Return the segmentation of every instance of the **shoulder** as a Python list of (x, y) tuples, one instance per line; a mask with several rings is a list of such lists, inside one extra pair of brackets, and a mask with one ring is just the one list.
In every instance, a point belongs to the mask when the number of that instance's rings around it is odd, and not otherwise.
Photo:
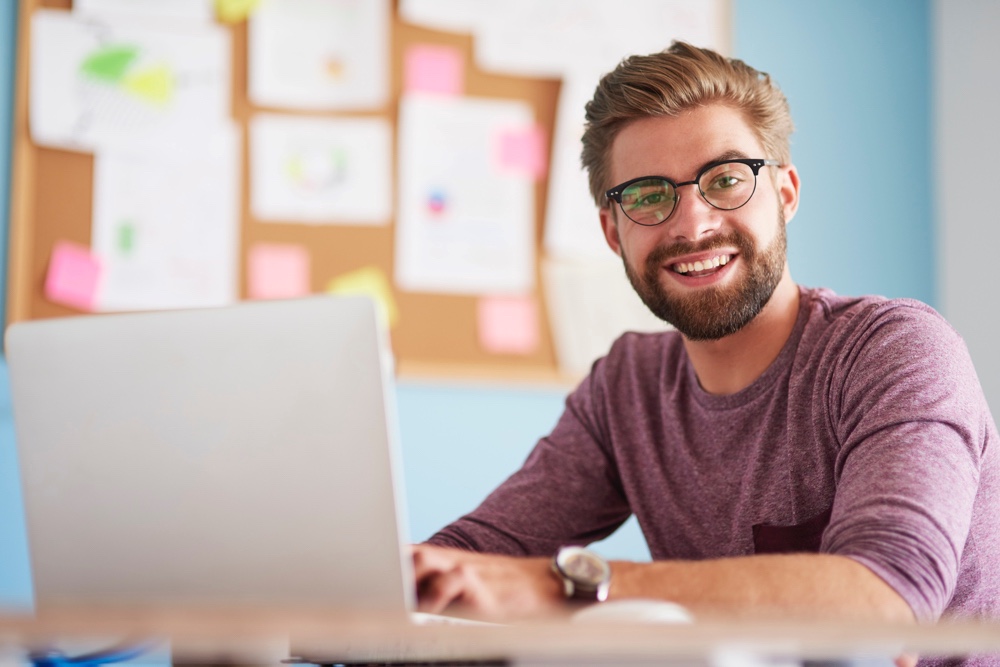
[(810, 302), (805, 306), (811, 310), (806, 332), (808, 338), (822, 339), (823, 347), (847, 359), (874, 353), (892, 356), (912, 357), (934, 350), (967, 356), (965, 345), (957, 331), (932, 307), (922, 302), (907, 298), (887, 298), (879, 296), (845, 297), (822, 290), (804, 290), (803, 295)]
[(926, 419), (953, 421), (967, 418), (979, 424), (988, 414), (977, 375), (964, 341), (955, 329), (929, 305), (910, 299), (888, 299), (880, 297), (842, 298), (828, 294), (819, 297), (825, 323), (815, 328), (827, 332), (817, 338), (809, 361), (821, 370), (835, 414), (851, 422), (878, 415), (900, 417), (904, 413)]
[(587, 401), (617, 403), (637, 394), (659, 393), (682, 376), (687, 366), (687, 359), (680, 334), (674, 330), (654, 333), (627, 332), (616, 339), (606, 355), (595, 361), (590, 372), (575, 393), (579, 397), (585, 397)]
[(614, 342), (607, 355), (595, 362), (591, 373), (608, 379), (620, 380), (653, 374), (659, 375), (666, 369), (671, 371), (683, 365), (687, 359), (681, 335), (675, 331), (653, 333), (644, 333), (628, 332), (622, 335)]
[(821, 314), (828, 322), (849, 321), (863, 322), (867, 318), (879, 318), (884, 317), (922, 320), (926, 319), (935, 320), (947, 325), (945, 319), (930, 306), (920, 301), (909, 298), (889, 298), (876, 295), (854, 296), (841, 296), (826, 288), (811, 289), (804, 288), (801, 294), (815, 314)]
[(607, 355), (599, 361), (608, 360), (615, 362), (622, 362), (626, 360), (641, 360), (662, 359), (664, 355), (675, 355), (683, 352), (683, 343), (681, 335), (676, 330), (668, 330), (659, 332), (649, 333), (627, 332), (618, 337), (612, 345)]

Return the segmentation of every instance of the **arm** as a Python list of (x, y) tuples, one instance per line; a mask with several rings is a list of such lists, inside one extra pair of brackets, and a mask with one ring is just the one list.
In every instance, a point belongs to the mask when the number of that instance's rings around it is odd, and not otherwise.
[(995, 433), (972, 363), (960, 337), (941, 317), (921, 305), (878, 308), (855, 327), (856, 337), (849, 339), (833, 376), (828, 413), (841, 445), (832, 469), (837, 490), (830, 524), (823, 536), (822, 550), (850, 558), (868, 568), (906, 599), (918, 621), (935, 621), (962, 592), (957, 590), (964, 552), (970, 544), (970, 529), (980, 491), (980, 481), (989, 433)]
[(524, 556), (549, 556), (561, 545), (571, 543), (585, 544), (602, 539), (615, 531), (632, 513), (623, 492), (606, 434), (600, 423), (600, 372), (603, 362), (599, 362), (595, 370), (566, 401), (566, 409), (551, 434), (540, 440), (522, 467), (486, 498), (477, 509), (446, 527), (430, 538), (430, 544), (474, 551)]
[(693, 562), (663, 561), (645, 564), (618, 562), (612, 563), (611, 597), (653, 597), (677, 602), (698, 613), (757, 617), (771, 615), (778, 617), (866, 618), (893, 621), (911, 621), (915, 618), (904, 599), (868, 568), (849, 558), (826, 554), (796, 554), (792, 555), (764, 555)]
[[(697, 614), (719, 614), (738, 617), (747, 615), (783, 617), (864, 618), (892, 621), (913, 621), (913, 615), (904, 599), (867, 568), (848, 558), (820, 554), (768, 555), (700, 561), (663, 561), (651, 563), (613, 562), (610, 599), (637, 597), (664, 599), (682, 604)], [(420, 609), (437, 614), (447, 609), (469, 615), (497, 620), (553, 614), (566, 609), (561, 584), (550, 570), (550, 558), (517, 558), (477, 554), (422, 545), (413, 548)]]

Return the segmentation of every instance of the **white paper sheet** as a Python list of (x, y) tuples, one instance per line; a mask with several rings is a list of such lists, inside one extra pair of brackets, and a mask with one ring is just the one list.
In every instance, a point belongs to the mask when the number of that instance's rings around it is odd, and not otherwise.
[(357, 109), (382, 107), (388, 99), (389, 79), (389, 0), (272, 0), (263, 4), (249, 21), (249, 97), (255, 105), (282, 108), (325, 109)]
[(215, 26), (165, 29), (154, 24), (77, 17), (69, 12), (39, 9), (32, 14), (32, 29), (29, 121), (32, 140), (41, 145), (88, 152), (100, 148), (131, 148), (142, 144), (144, 150), (189, 141), (199, 142), (229, 118), (230, 86), (230, 44), (227, 31)]
[(553, 333), (559, 367), (562, 372), (574, 377), (581, 377), (587, 373), (594, 361), (605, 355), (616, 338), (626, 331), (655, 332), (670, 329), (668, 325), (654, 316), (642, 302), (629, 283), (620, 260), (613, 256), (610, 260), (581, 262), (553, 260), (544, 260), (542, 268), (549, 318)]
[(119, 17), (151, 20), (186, 21), (204, 24), (213, 22), (213, 0), (73, 0), (73, 10), (75, 14), (108, 17)]
[(473, 294), (482, 293), (518, 293), (532, 290), (534, 282), (534, 183), (530, 175), (514, 173), (498, 164), (498, 140), (502, 132), (533, 127), (532, 108), (521, 102), (479, 99), (410, 96), (401, 100), (399, 116), (399, 150), (400, 188), (396, 251), (396, 282), (404, 290)]
[(694, 3), (689, 0), (618, 0), (612, 7), (604, 0), (504, 0), (488, 10), (489, 19), (475, 23), (476, 37), (475, 44), (477, 64), (484, 69), (523, 76), (558, 76), (574, 69), (610, 71), (627, 55), (657, 52), (667, 47), (672, 39), (681, 39), (699, 45), (718, 49), (726, 45), (722, 29), (723, 6), (719, 0), (704, 0)]
[(592, 96), (599, 77), (597, 72), (585, 74), (578, 70), (568, 73), (562, 84), (557, 110), (550, 171), (544, 235), (544, 247), (548, 257), (583, 260), (591, 259), (605, 260), (613, 256), (604, 238), (599, 219), (598, 208), (589, 190), (587, 174), (581, 166), (580, 157), (584, 127), (584, 105)]
[(229, 126), (195, 149), (180, 147), (169, 153), (106, 151), (95, 155), (92, 249), (103, 260), (104, 272), (97, 300), (98, 309), (107, 311), (216, 306), (236, 301), (238, 280), (240, 151), (237, 128)]
[(446, 32), (475, 33), (480, 25), (496, 18), (498, 12), (505, 12), (505, 3), (488, 0), (399, 0), (399, 13), (401, 18), (408, 23)]
[(250, 122), (251, 204), (254, 217), (264, 221), (327, 223), (387, 224), (391, 217), (394, 192), (391, 164), (391, 130), (387, 120), (371, 118), (316, 118), (262, 114), (254, 117)]

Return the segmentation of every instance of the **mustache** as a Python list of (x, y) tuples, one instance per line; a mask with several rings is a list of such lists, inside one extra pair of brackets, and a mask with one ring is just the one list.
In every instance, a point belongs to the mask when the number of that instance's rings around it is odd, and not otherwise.
[(647, 256), (647, 265), (661, 265), (673, 259), (686, 255), (713, 250), (726, 247), (737, 247), (742, 255), (751, 260), (754, 253), (754, 247), (750, 239), (741, 233), (733, 231), (720, 236), (715, 236), (701, 243), (683, 241), (668, 245), (659, 245)]

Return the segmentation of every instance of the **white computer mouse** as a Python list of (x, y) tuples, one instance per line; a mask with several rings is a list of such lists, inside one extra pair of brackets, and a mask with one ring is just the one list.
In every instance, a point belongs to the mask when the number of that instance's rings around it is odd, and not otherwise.
[(693, 622), (693, 616), (682, 606), (668, 601), (640, 598), (613, 600), (591, 605), (575, 613), (571, 620), (576, 623), (612, 624), (676, 624)]

